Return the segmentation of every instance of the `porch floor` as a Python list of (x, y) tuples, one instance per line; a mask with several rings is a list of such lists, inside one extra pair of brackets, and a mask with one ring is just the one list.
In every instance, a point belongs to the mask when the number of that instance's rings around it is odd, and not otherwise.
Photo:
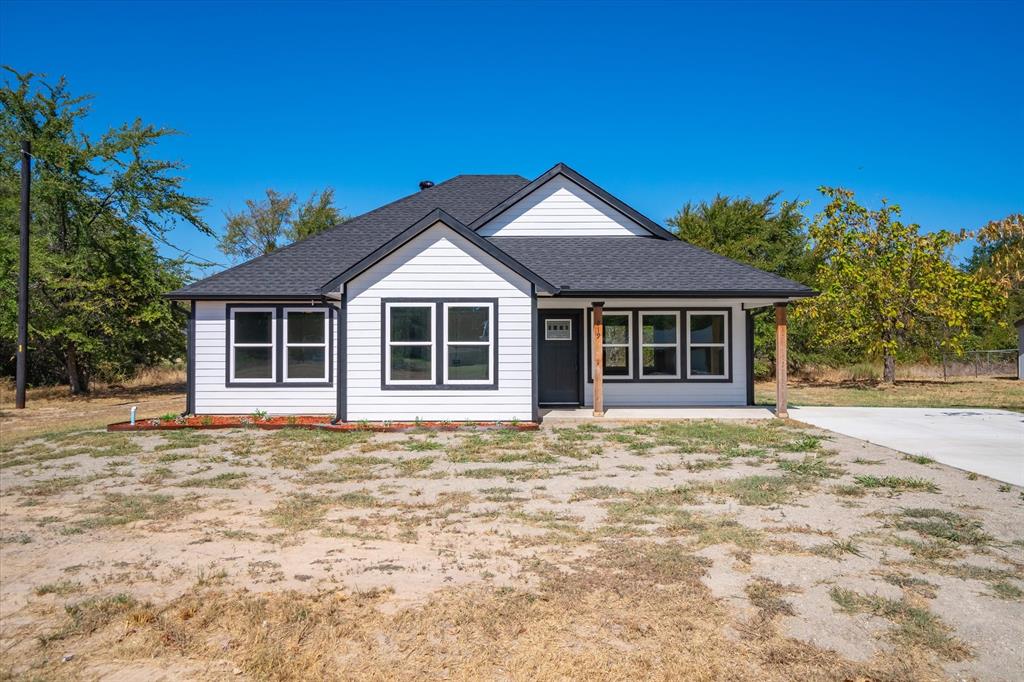
[(624, 420), (675, 420), (698, 419), (771, 419), (775, 417), (774, 413), (770, 408), (761, 406), (728, 406), (658, 407), (630, 406), (628, 407), (605, 407), (605, 417), (595, 418), (591, 407), (541, 408), (540, 415), (545, 422), (591, 420), (619, 421)]

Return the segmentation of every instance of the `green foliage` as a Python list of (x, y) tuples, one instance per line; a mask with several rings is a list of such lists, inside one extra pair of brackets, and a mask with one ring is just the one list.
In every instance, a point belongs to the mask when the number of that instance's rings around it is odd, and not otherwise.
[(74, 392), (86, 392), (92, 377), (115, 379), (131, 374), (135, 367), (180, 358), (184, 349), (183, 318), (161, 295), (184, 284), (186, 260), (161, 258), (155, 247), (176, 226), (185, 224), (210, 233), (199, 212), (207, 202), (183, 193), (182, 163), (151, 158), (156, 144), (177, 131), (148, 125), (137, 119), (95, 136), (83, 132), (91, 98), (71, 95), (64, 78), (52, 83), (33, 73), (21, 74), (7, 68), (13, 82), (6, 80), (0, 92), (0, 314), (3, 373), (10, 374), (15, 340), (19, 232), (20, 140), (30, 140), (33, 152), (30, 295), (30, 382), (37, 383), (68, 380)]
[(819, 190), (831, 201), (808, 229), (818, 264), (815, 285), (821, 294), (798, 305), (795, 318), (812, 321), (814, 342), (828, 347), (848, 347), (871, 357), (884, 358), (883, 377), (890, 384), (894, 379), (897, 354), (916, 345), (960, 354), (970, 334), (971, 319), (991, 317), (997, 307), (999, 295), (989, 280), (963, 271), (951, 263), (948, 254), (966, 235), (943, 231), (921, 234), (918, 225), (900, 222), (900, 207), (885, 202), (875, 211), (857, 204), (853, 192), (844, 189), (823, 187)]
[(346, 217), (333, 205), (334, 191), (331, 187), (319, 192), (313, 192), (307, 201), (300, 205), (295, 194), (281, 194), (272, 189), (266, 189), (266, 198), (261, 200), (246, 200), (246, 209), (235, 213), (226, 213), (226, 230), (218, 245), (220, 251), (233, 258), (246, 260), (269, 253), (278, 248), (281, 241), (297, 241), (321, 232), (344, 221)]
[(997, 324), (993, 325), (983, 318), (974, 320), (975, 346), (984, 350), (1016, 347), (1017, 339), (1014, 322), (1024, 317), (1024, 214), (1018, 213), (988, 223), (974, 234), (977, 244), (970, 258), (964, 266), (967, 271), (989, 279), (1002, 295), (998, 301), (996, 315)]

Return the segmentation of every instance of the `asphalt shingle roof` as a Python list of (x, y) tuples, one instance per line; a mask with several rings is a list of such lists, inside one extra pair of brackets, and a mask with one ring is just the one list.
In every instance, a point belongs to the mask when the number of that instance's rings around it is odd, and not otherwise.
[(673, 292), (711, 295), (729, 293), (787, 295), (799, 296), (814, 293), (809, 288), (787, 279), (738, 262), (682, 241), (649, 238), (607, 237), (493, 237), (491, 242), (546, 280), (559, 287), (567, 294), (574, 290), (600, 292), (608, 291)]
[[(530, 183), (519, 175), (461, 175), (356, 217), (317, 235), (196, 282), (169, 294), (173, 299), (199, 298), (320, 298), (322, 287), (437, 208), (468, 225)], [(805, 296), (814, 293), (805, 286), (677, 240), (667, 240), (651, 237), (495, 237), (488, 240), (534, 273), (569, 294), (573, 292), (633, 292), (702, 295), (742, 295)]]
[(469, 223), (530, 182), (519, 175), (460, 175), (446, 181), (351, 219), (322, 233), (200, 280), (170, 294), (174, 299), (239, 296), (244, 298), (269, 297), (319, 298), (321, 287), (433, 210), (440, 208), (464, 223)]

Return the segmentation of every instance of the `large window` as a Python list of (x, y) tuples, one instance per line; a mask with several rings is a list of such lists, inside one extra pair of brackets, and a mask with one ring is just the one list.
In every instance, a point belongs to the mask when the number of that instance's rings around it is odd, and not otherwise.
[(496, 299), (470, 300), (448, 300), (427, 299), (410, 301), (383, 301), (384, 341), (382, 348), (382, 388), (401, 389), (491, 389), (497, 387), (497, 333), (496, 324), (498, 303)]
[(604, 376), (611, 378), (631, 378), (632, 336), (632, 317), (630, 313), (608, 312), (603, 315), (603, 344)]
[(285, 345), (284, 364), (284, 382), (304, 381), (328, 381), (328, 359), (329, 317), (326, 310), (284, 309), (284, 335)]
[(688, 311), (687, 316), (687, 330), (689, 350), (688, 379), (719, 379), (727, 377), (727, 359), (728, 315), (723, 312), (706, 312)]
[(227, 304), (227, 322), (226, 385), (262, 386), (287, 384), (309, 386), (329, 386), (332, 382), (332, 316), (330, 308), (306, 306)]
[(249, 308), (247, 309), (232, 309), (230, 317), (230, 361), (229, 376), (231, 381), (240, 383), (271, 382), (276, 380), (275, 348), (276, 336), (276, 328), (274, 322), (275, 308)]
[(644, 378), (661, 379), (676, 378), (680, 377), (679, 330), (679, 312), (641, 311), (639, 315), (641, 352), (640, 360), (640, 376)]
[(493, 368), (493, 343), (492, 332), (493, 306), (489, 304), (445, 303), (445, 349), (444, 382), (448, 384), (486, 384), (492, 382)]
[(386, 383), (394, 385), (423, 385), (435, 383), (434, 356), (435, 307), (433, 303), (390, 303), (386, 305), (386, 323), (385, 336), (387, 340), (386, 359)]

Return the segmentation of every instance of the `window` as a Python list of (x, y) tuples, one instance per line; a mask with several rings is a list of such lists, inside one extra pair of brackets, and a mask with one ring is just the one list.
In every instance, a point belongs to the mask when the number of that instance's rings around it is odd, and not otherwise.
[(726, 312), (687, 312), (687, 328), (689, 351), (688, 379), (727, 378), (726, 340), (728, 335)]
[(663, 379), (670, 378), (679, 378), (679, 312), (651, 312), (641, 311), (639, 314), (641, 355), (640, 368), (640, 377), (645, 378)]
[(545, 322), (545, 341), (572, 341), (572, 329), (571, 320), (567, 319), (547, 319)]
[(493, 348), (492, 328), (493, 305), (485, 303), (445, 303), (444, 335), (445, 345), (444, 384), (487, 384), (492, 382), (493, 364), (492, 360)]
[(390, 384), (422, 385), (435, 383), (434, 365), (434, 347), (435, 307), (433, 303), (386, 303), (386, 325), (385, 336), (387, 340), (386, 367), (386, 382)]
[(610, 378), (631, 378), (632, 334), (632, 315), (627, 312), (618, 312), (610, 313), (606, 312), (603, 317), (603, 344), (604, 376)]
[(276, 338), (275, 308), (248, 308), (246, 309), (231, 309), (230, 322), (230, 380), (234, 382), (276, 382), (275, 347)]
[(292, 309), (285, 308), (284, 313), (284, 382), (306, 381), (328, 381), (328, 357), (329, 317), (326, 310)]

